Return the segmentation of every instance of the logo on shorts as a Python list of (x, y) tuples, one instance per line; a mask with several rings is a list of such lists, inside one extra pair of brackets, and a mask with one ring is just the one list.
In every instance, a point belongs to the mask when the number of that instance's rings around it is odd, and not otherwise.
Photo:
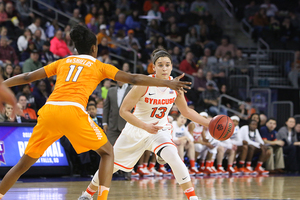
[(223, 130), (223, 128), (222, 124), (218, 124), (217, 129), (219, 131)]
[(5, 148), (4, 147), (4, 142), (2, 141), (0, 141), (0, 166), (2, 162), (3, 163), (6, 164), (5, 160), (4, 159)]
[(189, 176), (185, 176), (187, 177), (182, 178), (182, 180), (184, 180)]

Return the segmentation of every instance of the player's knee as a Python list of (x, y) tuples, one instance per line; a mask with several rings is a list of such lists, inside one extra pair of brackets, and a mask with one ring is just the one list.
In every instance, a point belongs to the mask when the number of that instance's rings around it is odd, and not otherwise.
[(218, 153), (224, 153), (224, 147), (220, 146), (219, 145), (217, 149)]
[(242, 147), (243, 151), (247, 151), (248, 149), (248, 145), (243, 145)]
[(96, 150), (99, 155), (102, 156), (113, 156), (113, 148), (111, 144), (109, 143), (111, 142), (107, 142), (106, 144), (101, 147), (97, 150)]

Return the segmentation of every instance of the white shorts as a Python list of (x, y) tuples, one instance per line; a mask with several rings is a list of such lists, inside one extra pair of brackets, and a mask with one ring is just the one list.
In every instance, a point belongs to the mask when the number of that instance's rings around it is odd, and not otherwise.
[(172, 145), (177, 146), (172, 142), (171, 129), (165, 128), (161, 130), (156, 134), (151, 134), (144, 130), (134, 126), (128, 123), (126, 123), (125, 127), (118, 138), (114, 146), (114, 167), (123, 171), (127, 172), (132, 171), (133, 168), (145, 151), (146, 150), (152, 151), (156, 154), (163, 147), (167, 145)]
[(211, 149), (204, 145), (197, 143), (195, 145), (194, 143), (195, 149), (195, 151), (199, 153), (201, 153), (205, 151), (208, 151), (213, 154), (217, 154), (217, 146), (212, 149)]

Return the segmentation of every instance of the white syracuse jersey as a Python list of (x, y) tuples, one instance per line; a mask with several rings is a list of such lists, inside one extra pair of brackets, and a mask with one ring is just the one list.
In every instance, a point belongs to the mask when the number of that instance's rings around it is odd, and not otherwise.
[(137, 118), (146, 123), (154, 123), (158, 122), (157, 126), (164, 126), (168, 124), (168, 115), (174, 103), (177, 96), (177, 92), (169, 88), (165, 87), (156, 87), (150, 86), (152, 87), (148, 87), (146, 92), (143, 97), (142, 96), (136, 105), (133, 115), (135, 115)]
[(202, 126), (197, 123), (193, 122), (191, 123), (194, 123), (195, 127), (193, 131), (193, 136), (195, 141), (196, 141), (200, 138), (203, 131), (203, 126)]

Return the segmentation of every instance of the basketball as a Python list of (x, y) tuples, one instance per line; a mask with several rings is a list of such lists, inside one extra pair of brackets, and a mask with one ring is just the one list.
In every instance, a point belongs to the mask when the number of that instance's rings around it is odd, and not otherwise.
[(234, 126), (233, 122), (228, 116), (224, 115), (217, 115), (210, 121), (209, 126), (209, 131), (212, 137), (220, 141), (222, 141), (226, 140), (231, 137), (234, 131)]

